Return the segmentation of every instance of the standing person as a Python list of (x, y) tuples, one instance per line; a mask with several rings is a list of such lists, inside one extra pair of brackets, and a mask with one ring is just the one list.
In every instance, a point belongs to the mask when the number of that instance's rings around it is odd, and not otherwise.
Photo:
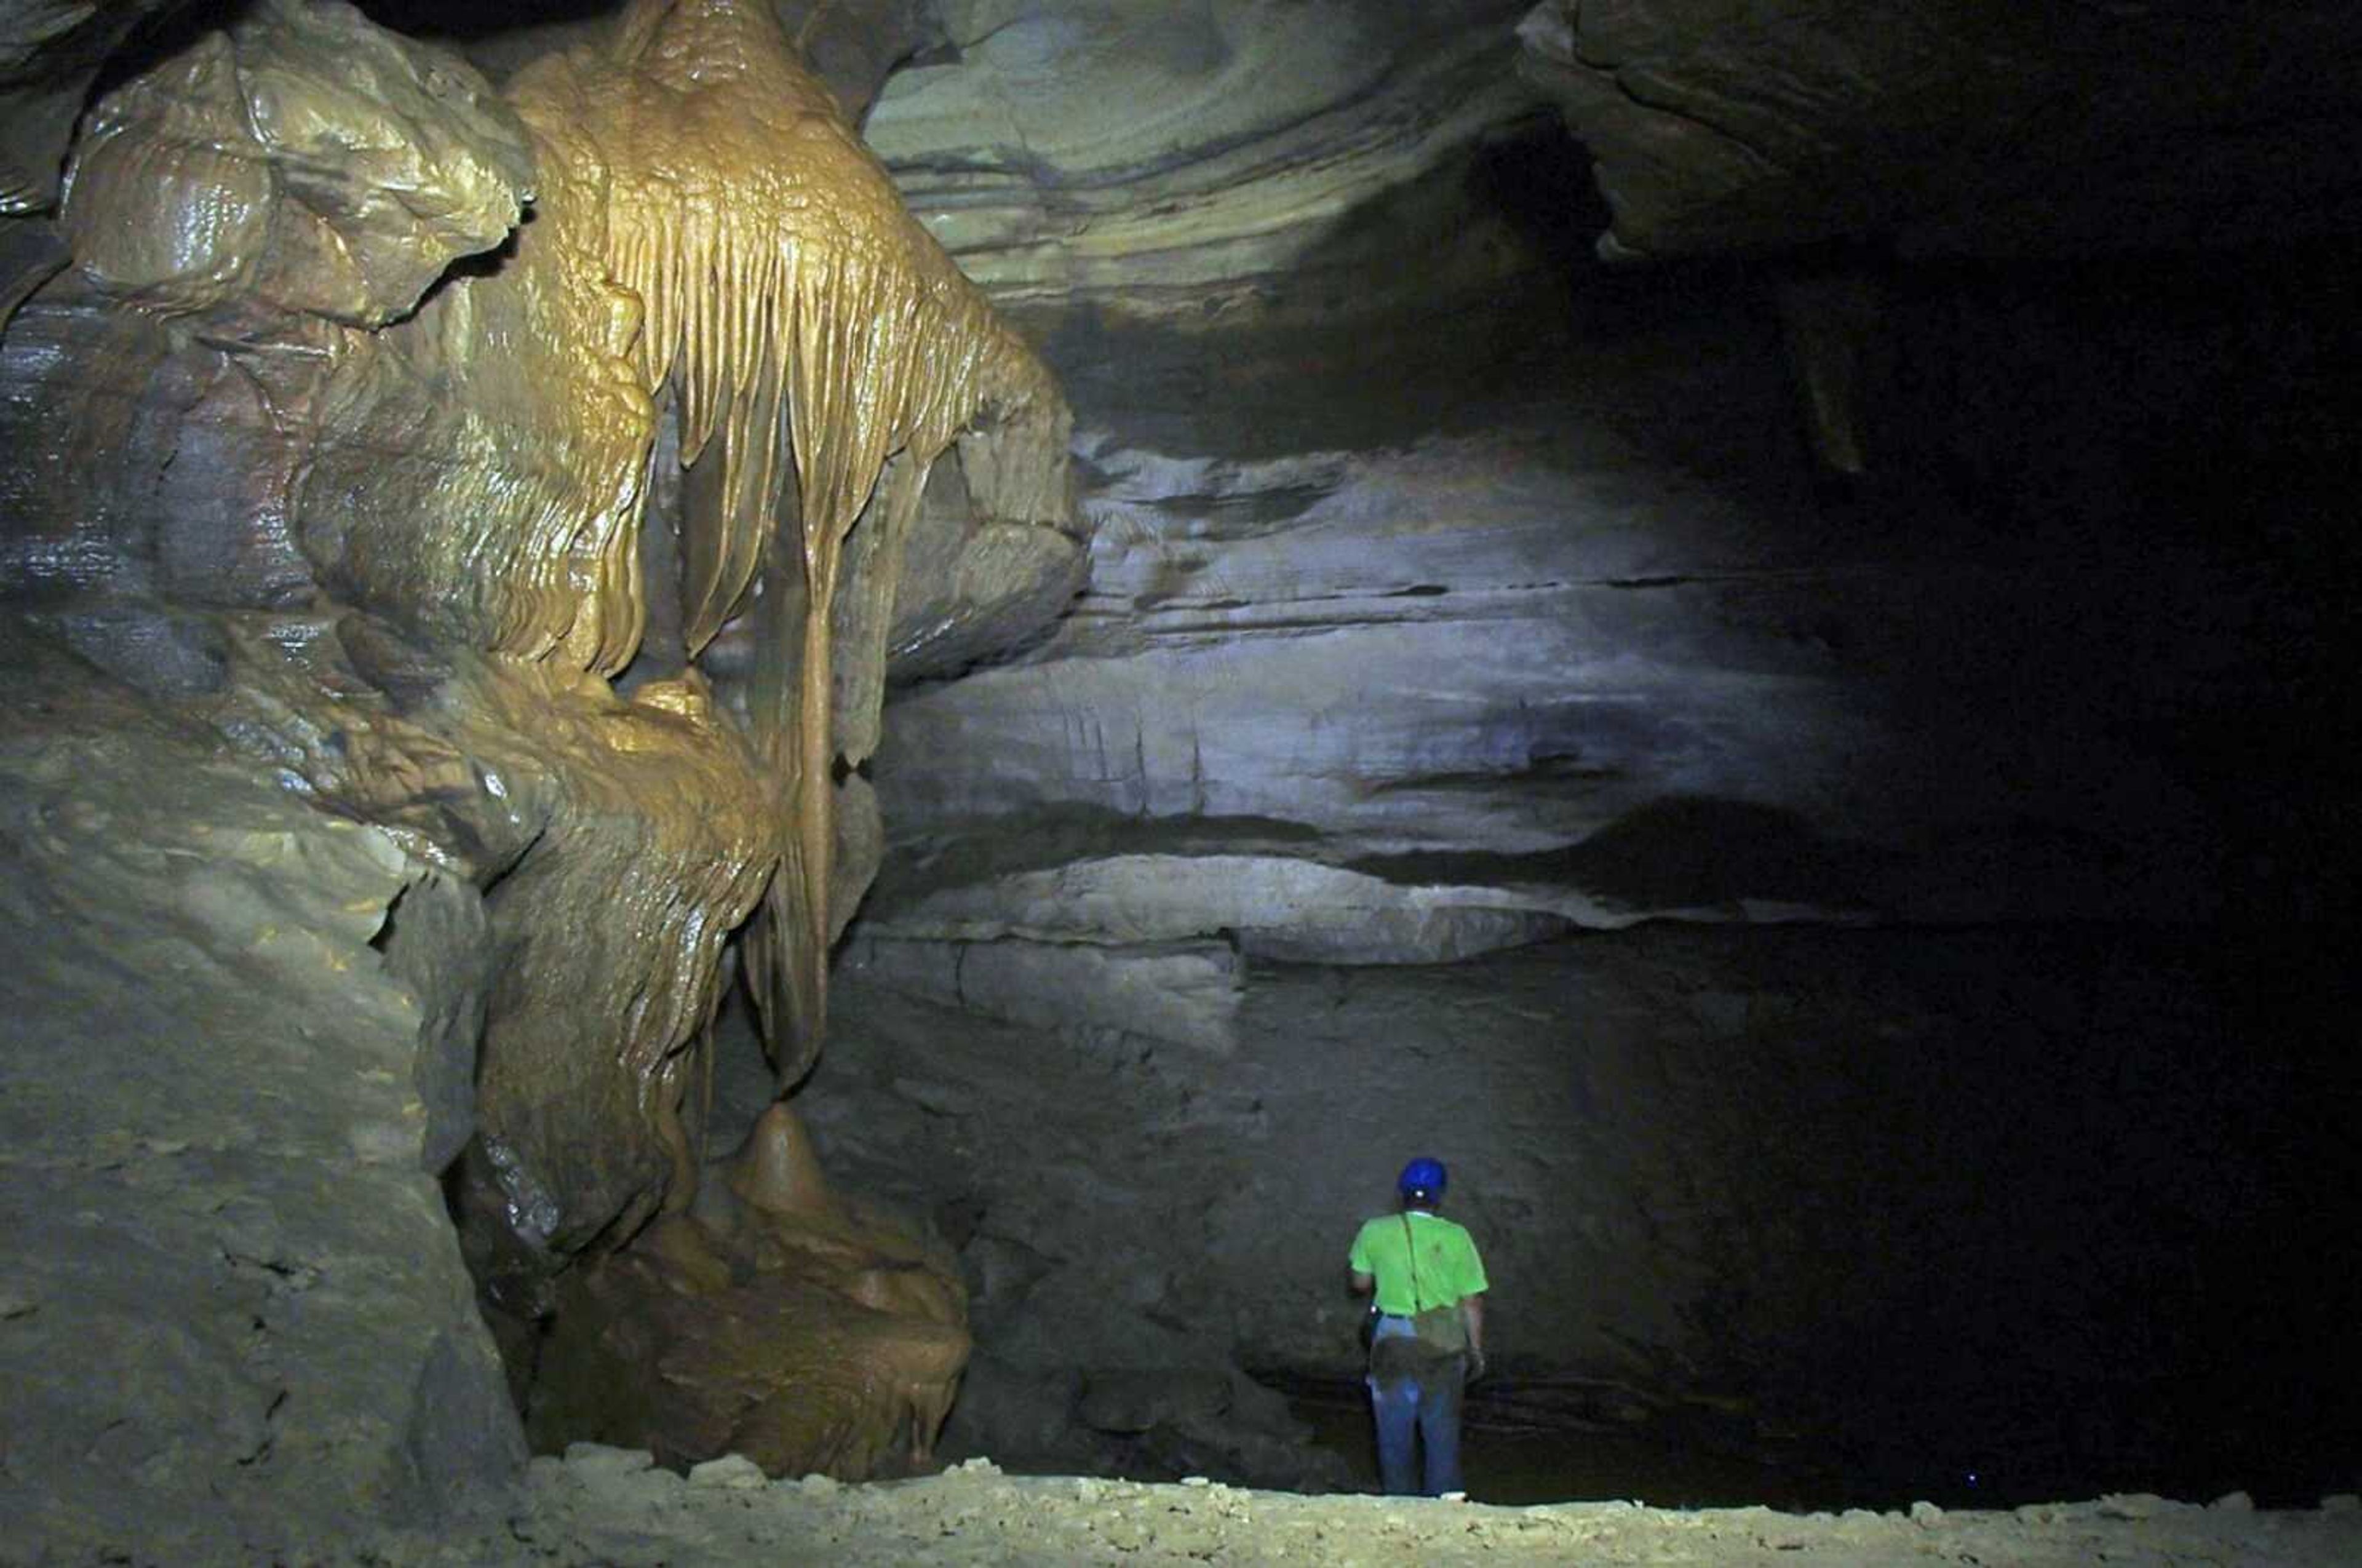
[[(1365, 1220), (1352, 1242), (1348, 1260), (1355, 1293), (1374, 1293), (1369, 1375), (1384, 1486), (1387, 1494), (1464, 1497), (1460, 1460), (1461, 1412), (1465, 1384), (1483, 1374), (1483, 1294), (1489, 1286), (1473, 1240), (1463, 1227), (1437, 1214), (1448, 1180), (1443, 1163), (1423, 1155), (1406, 1164), (1398, 1178), (1399, 1212)], [(1414, 1433), (1424, 1447), (1424, 1488), (1415, 1484)]]

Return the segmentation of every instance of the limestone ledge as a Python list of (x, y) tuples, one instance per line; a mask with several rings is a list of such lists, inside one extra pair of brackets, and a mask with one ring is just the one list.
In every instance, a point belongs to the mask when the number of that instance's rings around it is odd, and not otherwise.
[[(2024, 687), (2019, 669), (2103, 670), (2108, 624), (2157, 627), (2143, 677), (2163, 690), (2231, 656), (2235, 626), (2106, 598), (2034, 617), (2014, 607), (2086, 589), (2033, 551), (1931, 531), (1911, 544), (1798, 525), (1780, 502), (1651, 468), (1636, 438), (1575, 395), (1506, 409), (1488, 433), (1250, 458), (1122, 447), (1103, 428), (1085, 432), (1094, 533), (1091, 587), (1050, 637), (1019, 657), (893, 701), (876, 781), (897, 842), (870, 913), (881, 936), (1155, 943), (1233, 930), (1249, 952), (1402, 962), (1476, 951), (1568, 926), (1609, 927), (1640, 919), (2105, 917), (2184, 905), (2206, 841), (2198, 804), (2109, 715), (2121, 696), (2103, 675)], [(2020, 771), (2028, 730), (2081, 735), (2077, 748)], [(1959, 696), (1990, 690), (2011, 697), (1990, 710)], [(988, 847), (1016, 823), (1021, 849)], [(2170, 585), (2195, 602), (2203, 577)], [(1065, 877), (1059, 860), (1102, 863)]]
[(841, 973), (984, 1016), (1078, 1036), (1106, 1035), (1175, 1043), (1220, 1054), (1235, 1047), (1235, 1021), (1242, 981), (1238, 952), (1229, 943), (1178, 940), (1121, 946), (1098, 941), (1032, 941), (1004, 936), (947, 938), (910, 935), (890, 922), (864, 922), (836, 959)]
[(899, 900), (890, 894), (864, 920), (838, 963), (848, 972), (985, 1016), (1087, 1035), (1099, 1031), (1225, 1053), (1237, 1048), (1237, 1016), (1250, 961), (1351, 965), (1450, 963), (1586, 929), (1617, 929), (1647, 919), (1840, 923), (1861, 917), (1853, 911), (1770, 898), (1686, 907), (1632, 906), (1549, 885), (1407, 884), (1289, 855), (1142, 854), (1081, 858)]
[[(892, 77), (864, 130), (915, 211), (974, 280), (1006, 306), (1035, 299), (1090, 299), (1115, 309), (1201, 315), (1213, 291), (1270, 275), (1345, 243), (1364, 209), (1450, 160), (1487, 132), (1532, 110), (1532, 101), (1509, 68), (1516, 5), (1388, 7), (1381, 17), (1352, 5), (1252, 3), (1179, 10), (1147, 0), (1075, 6), (974, 0), (944, 8), (955, 62), (914, 66)], [(1421, 287), (1439, 283), (1428, 266)]]

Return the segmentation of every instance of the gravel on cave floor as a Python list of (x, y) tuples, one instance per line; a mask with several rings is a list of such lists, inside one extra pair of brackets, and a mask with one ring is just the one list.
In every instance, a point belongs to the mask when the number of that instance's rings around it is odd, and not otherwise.
[(980, 1460), (916, 1481), (849, 1486), (817, 1477), (769, 1483), (745, 1461), (724, 1458), (683, 1477), (650, 1465), (646, 1455), (579, 1444), (565, 1460), (536, 1459), (505, 1511), (465, 1528), (381, 1541), (355, 1560), (400, 1568), (505, 1562), (635, 1565), (989, 1563), (1785, 1563), (2151, 1564), (2211, 1562), (2305, 1565), (2362, 1562), (2362, 1507), (2341, 1496), (2320, 1510), (2255, 1511), (2236, 1497), (2208, 1507), (2141, 1496), (2020, 1507), (2008, 1512), (1951, 1512), (1922, 1503), (1903, 1513), (1788, 1514), (1762, 1507), (1671, 1511), (1617, 1500), (1511, 1507), (1360, 1496), (1303, 1496), (1196, 1482), (1162, 1485), (1092, 1478), (1011, 1476)]

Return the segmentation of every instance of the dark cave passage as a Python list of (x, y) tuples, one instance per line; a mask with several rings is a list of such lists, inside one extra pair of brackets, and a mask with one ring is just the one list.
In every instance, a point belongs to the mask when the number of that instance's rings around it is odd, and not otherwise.
[[(1340, 1239), (1383, 1192), (1391, 1138), (1419, 1137), (1456, 1154), (1457, 1211), (1487, 1248), (1496, 1373), (1471, 1395), (1471, 1492), (1495, 1501), (1630, 1495), (1669, 1507), (1762, 1501), (1793, 1507), (1999, 1507), (2132, 1489), (2295, 1504), (2348, 1485), (2357, 1452), (2349, 1403), (2322, 1384), (2356, 1306), (2334, 1191), (2313, 1181), (2344, 1156), (2335, 1060), (2254, 1062), (2214, 933), (2107, 927), (1928, 933), (1731, 932), (1657, 925), (1507, 952), (1442, 969), (1255, 966), (1235, 1051), (1220, 1058), (1105, 1038), (1093, 1047), (957, 1013), (856, 981), (833, 1061), (804, 1099), (828, 1162), (959, 1236), (982, 1372), (954, 1414), (945, 1453), (978, 1452), (1025, 1472), (1214, 1476), (1267, 1485), (1333, 1486), (1250, 1441), (1268, 1413), (1242, 1403), (1234, 1425), (1176, 1406), (1152, 1430), (1094, 1432), (1081, 1418), (1095, 1375), (1235, 1364), (1285, 1396), (1362, 1485), (1371, 1476)], [(1117, 1124), (1153, 1129), (1120, 1165), (1090, 1154)], [(1030, 1093), (1014, 1097), (988, 1077), (1015, 1068)]]

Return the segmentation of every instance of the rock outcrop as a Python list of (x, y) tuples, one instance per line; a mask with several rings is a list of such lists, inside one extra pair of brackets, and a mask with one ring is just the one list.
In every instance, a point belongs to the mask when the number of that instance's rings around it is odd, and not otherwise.
[(1956, 0), (1798, 6), (1726, 0), (1545, 0), (1520, 26), (1528, 77), (1559, 101), (1594, 160), (1614, 223), (1600, 243), (1613, 256), (1636, 258), (1874, 241), (1917, 252), (2003, 256), (2186, 246), (2235, 247), (2347, 231), (2358, 215), (2340, 153), (2362, 116), (2349, 62), (2362, 37), (2345, 7), (2311, 3), (2255, 7), (2083, 4), (2000, 9)]
[[(273, 1022), (248, 1053), (221, 984), (182, 997), (193, 1106), (266, 1105), (245, 1135), (305, 1153), (236, 1201), (253, 1237), (208, 1251), (208, 1225), (143, 1214), (130, 1189), (76, 1198), (78, 1223), (127, 1242), (118, 1290), (172, 1303), (230, 1280), (180, 1339), (101, 1365), (61, 1353), (60, 1283), (32, 1276), (11, 1299), (11, 1407), (43, 1412), (21, 1441), (83, 1451), (80, 1393), (168, 1540), (207, 1488), (253, 1496), (221, 1522), (264, 1553), (280, 1492), (415, 1511), (502, 1474), (517, 1454), (505, 1393), (531, 1395), (543, 1329), (569, 1269), (622, 1277), (634, 1237), (696, 1195), (704, 1145), (705, 1032), (727, 979), (724, 943), (769, 898), (749, 959), (791, 1084), (819, 1050), (826, 948), (874, 873), (879, 834), (865, 778), (890, 648), (916, 659), (1022, 629), (1072, 583), (1064, 403), (1045, 370), (914, 222), (765, 6), (646, 0), (494, 91), (461, 60), (388, 34), (349, 6), (268, 0), (149, 39), (107, 83), (67, 161), (61, 216), (10, 230), (5, 409), (8, 636), (42, 655), (17, 696), (17, 928), (54, 925), (12, 977), (44, 1030), (11, 1049), (11, 1071), (55, 1099), (57, 1132), (25, 1142), (29, 1169), (82, 1170), (38, 1151), (84, 1137), (215, 1158), (231, 1132), (72, 1096), (79, 1028), (127, 1050), (135, 1018), (86, 1017), (102, 928), (145, 969), (174, 941), (200, 958), (292, 943), (317, 962), (251, 970), (264, 1020), (329, 1010), (335, 975), (387, 994), (300, 1067), (373, 1086), (348, 1117), (284, 1090), (269, 1062), (296, 1047)], [(800, 1309), (783, 1375), (855, 1391), (837, 1406), (753, 1389), (769, 1463), (858, 1475), (926, 1452), (966, 1353), (956, 1284), (897, 1285), (925, 1272), (867, 1209), (844, 1208), (823, 1243), (763, 1252), (789, 1293), (829, 1290), (840, 1257), (887, 1249), (852, 1272), (857, 1332)], [(115, 857), (170, 866), (243, 813), (225, 886), (182, 908), (42, 827), (67, 780), (38, 761), (89, 710), (94, 728), (167, 729), (172, 745), (86, 748), (90, 833), (124, 822)], [(185, 1430), (248, 1383), (262, 1392), (233, 1453), (191, 1455)], [(89, 1485), (35, 1478), (40, 1517), (69, 1535), (101, 1517)], [(345, 1144), (374, 1173), (314, 1212), (296, 1200)], [(745, 1434), (678, 1419), (683, 1463)], [(187, 787), (135, 814), (147, 770), (189, 768)], [(323, 1365), (340, 1321), (376, 1312), (348, 1347), (364, 1370)], [(384, 1209), (377, 1257), (357, 1263), (353, 1217)], [(450, 1293), (464, 1252), (484, 1318)], [(490, 1375), (489, 1320), (513, 1386)]]
[(0, 879), (0, 999), (9, 1015), (0, 1069), (0, 1214), (13, 1240), (0, 1275), (0, 1383), (9, 1412), (0, 1490), (15, 1551), (92, 1557), (116, 1551), (220, 1560), (268, 1556), (288, 1539), (337, 1540), (356, 1516), (414, 1518), (464, 1510), (522, 1462), (524, 1443), (457, 1250), (435, 1174), (470, 1133), (476, 1032), (446, 1010), (479, 1007), (489, 981), (481, 900), (375, 826), (322, 811), (191, 715), (125, 687), (13, 622), (0, 636), (11, 675), (0, 711), (0, 833), (9, 873)]
[[(1494, 0), (1451, 7), (1271, 1), (1177, 7), (1153, 0), (955, 0), (942, 6), (944, 46), (890, 80), (865, 129), (928, 227), (1005, 309), (1098, 303), (1120, 313), (1197, 318), (1253, 306), (1258, 289), (1312, 270), (1344, 243), (1364, 256), (1398, 254), (1403, 234), (1362, 220), (1374, 204), (1449, 175), (1473, 143), (1531, 105), (1508, 66), (1518, 6)], [(1437, 256), (1391, 282), (1406, 296), (1435, 288)]]
[(719, 1454), (740, 1455), (771, 1474), (870, 1476), (927, 1467), (970, 1353), (957, 1265), (944, 1250), (885, 1215), (831, 1192), (792, 1110), (774, 1103), (717, 1180), (701, 1184), (695, 1211), (660, 1219), (628, 1249), (567, 1275), (529, 1409), (530, 1426), (551, 1452), (583, 1440), (648, 1450), (668, 1465), (683, 1470)]

